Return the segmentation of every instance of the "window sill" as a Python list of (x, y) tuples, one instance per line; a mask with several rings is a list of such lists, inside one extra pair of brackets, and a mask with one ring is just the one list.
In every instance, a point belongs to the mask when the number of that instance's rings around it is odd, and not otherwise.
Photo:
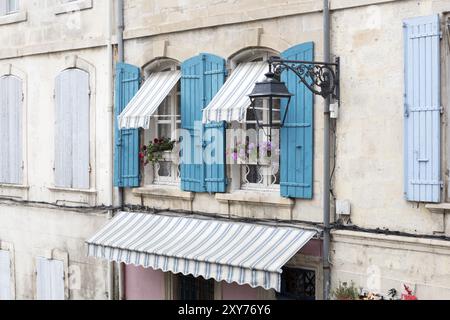
[(268, 192), (248, 191), (240, 190), (230, 193), (216, 193), (215, 198), (220, 202), (234, 202), (247, 203), (271, 205), (288, 207), (292, 207), (294, 204), (294, 200), (292, 199), (281, 197), (278, 193), (272, 192)]
[(12, 184), (8, 184), (0, 183), (0, 188), (11, 189), (17, 189), (26, 190), (30, 188), (28, 185), (22, 185)]
[(22, 12), (18, 12), (9, 14), (2, 16), (0, 16), (0, 25), (4, 25), (16, 23), (23, 22), (27, 20), (27, 13), (24, 11), (20, 11)]
[(57, 192), (64, 192), (75, 193), (92, 194), (96, 194), (97, 192), (97, 190), (93, 189), (76, 189), (70, 188), (52, 187), (47, 187), (50, 191)]
[(440, 214), (444, 214), (446, 210), (447, 211), (450, 211), (450, 203), (439, 203), (435, 204), (426, 204), (425, 207), (427, 209), (431, 212), (433, 213)]
[(73, 12), (89, 9), (91, 9), (93, 6), (92, 0), (79, 0), (77, 1), (71, 2), (58, 5), (55, 10), (55, 15), (63, 14)]
[(136, 188), (132, 189), (132, 193), (136, 195), (151, 196), (161, 198), (174, 198), (191, 201), (194, 197), (194, 193), (180, 190), (179, 186), (157, 185), (148, 185), (144, 187)]

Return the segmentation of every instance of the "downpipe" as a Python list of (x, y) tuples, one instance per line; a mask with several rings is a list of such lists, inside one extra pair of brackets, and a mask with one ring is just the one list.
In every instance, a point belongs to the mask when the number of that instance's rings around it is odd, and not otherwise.
[[(330, 289), (331, 281), (330, 262), (329, 258), (330, 254), (330, 98), (327, 97), (324, 102), (324, 116), (323, 147), (323, 153), (324, 157), (323, 162), (323, 225), (324, 223), (323, 238), (322, 262), (323, 266), (323, 300), (330, 300)], [(330, 62), (330, 19), (329, 0), (323, 0), (323, 30), (324, 62)]]

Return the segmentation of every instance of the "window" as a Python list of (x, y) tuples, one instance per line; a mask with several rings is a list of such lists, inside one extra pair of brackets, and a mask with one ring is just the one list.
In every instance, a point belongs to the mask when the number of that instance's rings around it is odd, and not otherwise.
[(90, 164), (89, 157), (89, 114), (90, 110), (89, 103), (90, 98), (89, 87), (89, 74), (81, 69), (68, 69), (60, 73), (56, 79), (55, 98), (56, 105), (55, 128), (55, 186), (62, 188), (89, 189)]
[(52, 260), (41, 257), (38, 257), (36, 261), (36, 271), (37, 279), (36, 277), (37, 299), (40, 300), (64, 300), (65, 296), (64, 273), (64, 262), (60, 260)]
[(176, 275), (176, 287), (177, 287), (175, 299), (178, 300), (214, 300), (214, 280), (211, 279), (207, 280), (201, 277), (194, 277), (191, 275), (186, 276), (182, 275)]
[(0, 77), (0, 135), (3, 139), (0, 139), (0, 148), (2, 155), (0, 158), (0, 183), (7, 184), (22, 184), (22, 105), (23, 101), (22, 85), (22, 81), (15, 76), (9, 75)]
[(0, 0), (0, 16), (5, 15), (6, 15), (18, 12), (19, 8), (19, 0)]
[[(271, 137), (269, 140), (269, 128), (258, 126), (258, 123), (268, 123), (269, 115), (268, 101), (262, 101), (260, 99), (255, 107), (255, 113), (250, 106), (247, 111), (246, 121), (241, 127), (244, 131), (245, 137), (240, 138), (241, 141), (234, 140), (238, 158), (246, 157), (246, 161), (241, 161), (240, 172), (240, 185), (241, 189), (250, 190), (257, 190), (278, 191), (280, 182), (279, 167), (279, 129), (271, 129)], [(232, 60), (236, 66), (240, 63), (245, 62), (258, 62), (265, 61), (271, 56), (277, 55), (275, 52), (264, 49), (250, 49), (242, 52)], [(280, 123), (280, 107), (278, 101), (274, 101), (276, 104), (273, 108), (272, 118), (274, 123)]]
[(11, 298), (11, 283), (10, 278), (11, 280), (10, 256), (10, 252), (5, 250), (0, 250), (0, 301), (3, 300), (10, 300)]
[(316, 280), (315, 272), (312, 270), (284, 267), (281, 280), (281, 292), (277, 293), (277, 300), (315, 300)]
[[(148, 144), (156, 139), (169, 139), (172, 141), (178, 141), (178, 130), (181, 125), (181, 113), (180, 82), (178, 82), (163, 101), (160, 105), (155, 113), (151, 118), (150, 129), (143, 131), (143, 143)], [(180, 185), (180, 171), (178, 161), (178, 147), (175, 143), (174, 149), (162, 152), (160, 159), (153, 163), (146, 163), (144, 170), (144, 184)], [(158, 70), (152, 72), (165, 72), (178, 70), (176, 63)]]

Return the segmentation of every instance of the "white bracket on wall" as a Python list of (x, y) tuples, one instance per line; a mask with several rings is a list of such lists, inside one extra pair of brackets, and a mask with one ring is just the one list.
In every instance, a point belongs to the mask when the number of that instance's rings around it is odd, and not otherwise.
[(330, 104), (330, 118), (332, 118), (337, 119), (339, 115), (339, 104), (336, 100), (335, 102)]

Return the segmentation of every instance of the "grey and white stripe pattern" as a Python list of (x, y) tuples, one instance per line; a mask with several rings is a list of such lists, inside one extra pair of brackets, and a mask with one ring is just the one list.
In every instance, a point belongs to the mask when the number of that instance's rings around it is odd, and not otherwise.
[(230, 283), (247, 284), (253, 287), (261, 286), (266, 289), (280, 290), (282, 266), (313, 237), (316, 231), (285, 227), (278, 227), (256, 224), (197, 218), (186, 216), (172, 216), (141, 213), (121, 212), (88, 241), (88, 255), (109, 260), (159, 269), (165, 272), (169, 271), (186, 275), (200, 276)]
[(239, 64), (235, 70), (231, 74), (229, 78), (214, 97), (209, 104), (203, 111), (203, 123), (219, 121), (223, 121), (230, 122), (232, 121), (245, 122), (247, 110), (250, 105), (250, 100), (248, 96), (252, 91), (256, 82), (262, 81), (268, 71), (268, 62), (249, 62)]
[(181, 78), (181, 71), (167, 71), (165, 72), (157, 72), (150, 75), (139, 90), (119, 116), (118, 121), (120, 129), (141, 128), (148, 129), (150, 124), (150, 118), (157, 110), (160, 105)]

